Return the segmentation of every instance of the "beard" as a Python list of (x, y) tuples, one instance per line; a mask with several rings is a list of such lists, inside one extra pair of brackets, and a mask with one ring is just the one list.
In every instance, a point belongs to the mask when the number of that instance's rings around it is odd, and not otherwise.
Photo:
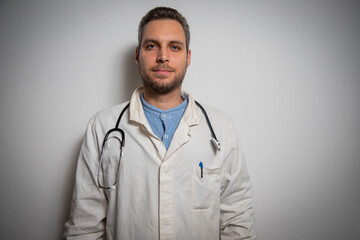
[[(185, 76), (187, 68), (186, 64), (177, 75), (175, 75), (171, 81), (166, 82), (167, 77), (169, 76), (159, 76), (155, 79), (148, 74), (145, 69), (141, 66), (139, 66), (139, 70), (142, 80), (144, 87), (150, 91), (155, 94), (162, 95), (168, 94), (181, 86)], [(151, 70), (158, 69), (166, 69), (171, 71), (175, 70), (169, 67), (165, 64), (159, 64), (159, 65), (150, 69), (152, 73), (153, 71)]]

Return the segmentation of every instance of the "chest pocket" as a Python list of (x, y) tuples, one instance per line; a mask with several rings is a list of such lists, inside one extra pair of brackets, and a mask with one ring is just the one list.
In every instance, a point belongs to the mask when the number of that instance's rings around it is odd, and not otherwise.
[(203, 170), (203, 175), (201, 178), (201, 168), (194, 165), (192, 173), (191, 204), (191, 210), (199, 211), (200, 210), (210, 210), (215, 209), (219, 206), (220, 196), (220, 168), (216, 168), (212, 169), (204, 167)]

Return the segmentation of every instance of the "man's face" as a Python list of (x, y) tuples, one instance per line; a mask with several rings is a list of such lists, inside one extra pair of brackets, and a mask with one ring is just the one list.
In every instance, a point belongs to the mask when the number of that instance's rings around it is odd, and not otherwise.
[(136, 61), (139, 67), (139, 71), (145, 88), (157, 94), (166, 94), (176, 90), (181, 89), (181, 85), (185, 75), (187, 67), (189, 66), (191, 57), (191, 51), (186, 51), (186, 41), (185, 34), (181, 25), (177, 21), (171, 20), (156, 20), (148, 23), (143, 32), (142, 41), (139, 48), (136, 49)]

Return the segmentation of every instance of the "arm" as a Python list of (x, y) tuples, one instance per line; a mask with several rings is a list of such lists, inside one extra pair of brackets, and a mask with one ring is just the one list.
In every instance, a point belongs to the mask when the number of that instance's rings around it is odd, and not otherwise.
[(105, 232), (105, 221), (107, 205), (107, 201), (103, 191), (98, 188), (96, 179), (97, 173), (97, 168), (99, 160), (99, 146), (97, 142), (96, 136), (92, 122), (90, 121), (84, 138), (79, 157), (77, 166), (75, 183), (71, 205), (70, 219), (65, 224), (65, 229), (64, 236), (66, 239), (81, 240), (103, 239)]
[(222, 175), (222, 191), (220, 201), (220, 217), (221, 239), (241, 239), (252, 240), (256, 239), (256, 234), (253, 227), (254, 223), (254, 212), (252, 206), (252, 193), (250, 181), (246, 166), (245, 158), (237, 140), (236, 131), (233, 127), (231, 121), (229, 125), (228, 137), (225, 152), (225, 157)]

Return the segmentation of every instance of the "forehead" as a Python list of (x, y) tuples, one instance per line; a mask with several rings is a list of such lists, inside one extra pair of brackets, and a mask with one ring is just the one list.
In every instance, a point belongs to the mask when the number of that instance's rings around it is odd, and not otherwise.
[(142, 40), (143, 41), (147, 39), (152, 39), (162, 41), (180, 41), (185, 43), (185, 39), (186, 39), (184, 31), (180, 23), (175, 20), (169, 20), (165, 19), (167, 20), (154, 20), (149, 22), (144, 29)]

